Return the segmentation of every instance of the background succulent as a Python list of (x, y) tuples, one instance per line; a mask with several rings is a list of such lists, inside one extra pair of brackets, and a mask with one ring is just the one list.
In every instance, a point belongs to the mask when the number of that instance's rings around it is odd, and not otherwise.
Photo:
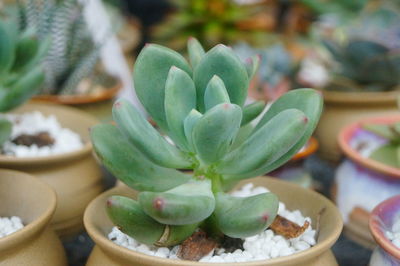
[(29, 28), (35, 29), (39, 40), (51, 39), (51, 45), (43, 63), (46, 78), (40, 93), (51, 94), (74, 94), (78, 93), (78, 86), (81, 81), (91, 76), (95, 70), (95, 66), (99, 61), (99, 48), (94, 42), (85, 22), (82, 9), (82, 5), (76, 0), (18, 0), (16, 6), (12, 7), (16, 22), (22, 30)]
[[(0, 19), (0, 112), (6, 112), (18, 106), (27, 100), (38, 91), (44, 80), (44, 73), (42, 68), (37, 66), (41, 61), (47, 51), (49, 44), (48, 40), (41, 42), (35, 37), (35, 31), (29, 28), (20, 33), (13, 22), (5, 19)], [(0, 146), (8, 139), (11, 133), (11, 123), (5, 119), (0, 119)]]
[(400, 14), (395, 7), (391, 8), (387, 6), (372, 10), (368, 9), (361, 13), (358, 19), (354, 21), (348, 26), (337, 31), (336, 38), (325, 39), (324, 43), (337, 64), (333, 74), (332, 84), (328, 88), (339, 90), (390, 90), (395, 88), (400, 82)]
[[(230, 47), (219, 44), (206, 53), (197, 40), (193, 38), (188, 41), (189, 63), (178, 53), (168, 48), (154, 44), (147, 44), (138, 56), (134, 69), (134, 80), (136, 92), (142, 104), (163, 132), (173, 140), (174, 144), (169, 143), (141, 114), (135, 107), (125, 100), (116, 101), (112, 113), (117, 126), (105, 124), (95, 126), (91, 131), (91, 138), (97, 155), (106, 167), (127, 185), (139, 191), (138, 200), (113, 195), (108, 201), (107, 210), (110, 218), (121, 230), (143, 243), (164, 246), (175, 245), (186, 239), (200, 226), (210, 234), (243, 237), (254, 235), (267, 228), (275, 218), (278, 207), (278, 198), (270, 192), (246, 198), (235, 198), (225, 192), (242, 179), (253, 177), (269, 172), (289, 160), (307, 141), (315, 128), (321, 112), (322, 104), (321, 96), (312, 89), (301, 89), (288, 92), (274, 103), (254, 128), (250, 122), (262, 112), (264, 106), (260, 101), (244, 107), (249, 81), (257, 68), (260, 59), (255, 55), (243, 64)], [(185, 173), (175, 169), (191, 169), (193, 173)]]

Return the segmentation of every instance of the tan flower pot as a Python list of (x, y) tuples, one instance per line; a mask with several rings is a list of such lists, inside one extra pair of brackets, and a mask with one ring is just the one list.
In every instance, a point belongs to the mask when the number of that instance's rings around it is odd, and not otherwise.
[(386, 115), (398, 113), (397, 98), (400, 95), (399, 90), (387, 92), (349, 92), (331, 91), (323, 90), (322, 92), (324, 99), (324, 110), (315, 133), (320, 145), (319, 152), (322, 158), (335, 163), (339, 161), (341, 155), (337, 141), (337, 137), (341, 128), (348, 124), (367, 117), (373, 116)]
[[(310, 249), (290, 256), (268, 260), (244, 263), (239, 263), (236, 265), (245, 266), (278, 265), (315, 266), (329, 266), (338, 265), (330, 249), (340, 235), (342, 228), (342, 222), (340, 214), (334, 204), (319, 194), (310, 190), (305, 189), (293, 184), (270, 178), (260, 177), (247, 180), (237, 185), (240, 187), (246, 183), (251, 182), (257, 186), (264, 186), (269, 188), (273, 192), (277, 194), (286, 205), (288, 209), (300, 209), (304, 215), (311, 217), (314, 228), (317, 224), (317, 217), (319, 212), (325, 208), (320, 221), (321, 226), (316, 245)], [(85, 212), (84, 221), (86, 230), (89, 234), (96, 244), (87, 262), (87, 266), (115, 266), (130, 265), (145, 266), (155, 265), (159, 266), (168, 265), (183, 265), (187, 266), (204, 265), (209, 265), (211, 264), (197, 262), (163, 259), (129, 250), (115, 244), (107, 238), (107, 234), (110, 232), (113, 225), (107, 216), (105, 209), (106, 199), (112, 195), (123, 195), (135, 197), (137, 193), (125, 186), (119, 186), (103, 193), (90, 203)], [(231, 265), (233, 264), (219, 263), (217, 265)]]
[(58, 105), (44, 104), (35, 104), (29, 103), (13, 111), (13, 113), (21, 113), (35, 111), (39, 111), (46, 115), (54, 114), (57, 118), (63, 127), (69, 128), (79, 134), (85, 143), (84, 147), (79, 150), (63, 154), (43, 157), (27, 158), (19, 158), (8, 156), (0, 155), (0, 167), (18, 170), (34, 175), (49, 184), (56, 191), (58, 199), (57, 207), (51, 224), (57, 233), (61, 236), (73, 235), (83, 229), (82, 219), (85, 207), (94, 198), (103, 191), (102, 176), (100, 168), (92, 155), (92, 148), (89, 137), (89, 128), (99, 122), (89, 115), (73, 108)]
[(25, 227), (7, 236), (0, 239), (0, 266), (6, 266), (29, 265), (39, 265), (66, 266), (67, 263), (63, 248), (60, 241), (49, 225), (51, 219), (56, 207), (56, 195), (50, 187), (33, 176), (23, 173), (15, 171), (0, 169), (0, 216), (8, 217), (13, 216), (19, 216), (24, 223)]

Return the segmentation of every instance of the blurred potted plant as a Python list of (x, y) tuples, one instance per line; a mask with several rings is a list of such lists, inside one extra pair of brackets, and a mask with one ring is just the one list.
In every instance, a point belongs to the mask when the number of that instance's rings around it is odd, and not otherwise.
[[(316, 125), (322, 108), (322, 98), (312, 89), (297, 90), (286, 94), (276, 101), (251, 132), (238, 140), (239, 128), (244, 127), (259, 113), (259, 109), (252, 110), (253, 105), (244, 106), (249, 80), (257, 67), (257, 62), (253, 61), (245, 66), (231, 49), (221, 44), (205, 52), (197, 40), (192, 38), (188, 43), (190, 64), (178, 53), (165, 47), (153, 44), (147, 45), (140, 53), (135, 65), (134, 78), (136, 91), (140, 100), (159, 127), (171, 137), (175, 145), (170, 144), (155, 130), (133, 105), (124, 100), (116, 102), (113, 109), (114, 118), (118, 126), (107, 124), (98, 125), (91, 129), (92, 140), (97, 154), (106, 167), (131, 188), (138, 190), (139, 194), (125, 187), (119, 187), (99, 197), (89, 206), (85, 215), (85, 224), (89, 233), (101, 248), (94, 251), (89, 260), (88, 265), (108, 264), (113, 265), (139, 264), (158, 265), (198, 265), (194, 262), (160, 259), (124, 249), (106, 239), (104, 233), (110, 230), (110, 219), (122, 232), (116, 231), (115, 241), (126, 234), (144, 244), (144, 250), (149, 250), (155, 246), (160, 247), (158, 252), (170, 253), (169, 247), (181, 244), (177, 256), (183, 260), (200, 261), (227, 237), (239, 239), (263, 233), (277, 216), (279, 201), (273, 193), (265, 193), (235, 197), (226, 192), (240, 181), (270, 171), (288, 161), (307, 141)], [(319, 247), (280, 260), (291, 265), (302, 262), (308, 265), (336, 264), (329, 256), (329, 248), (340, 231), (340, 219), (327, 201), (319, 196), (323, 204), (301, 210), (316, 215), (324, 205), (334, 222), (329, 225), (323, 224), (320, 230), (325, 230), (326, 238), (319, 243)], [(290, 189), (294, 194), (298, 193), (304, 202), (318, 195), (283, 182), (275, 181), (277, 191)], [(250, 257), (239, 256), (243, 266), (246, 261), (260, 260), (259, 264), (264, 264), (267, 257), (255, 257), (249, 253)], [(304, 229), (294, 235), (286, 234), (287, 238), (302, 237)], [(173, 168), (193, 169), (193, 173), (183, 173)], [(265, 186), (266, 178), (257, 178), (256, 184)], [(130, 191), (137, 201), (125, 195)], [(284, 252), (278, 252), (277, 256), (285, 256)], [(117, 196), (112, 193), (124, 193)], [(109, 217), (104, 217), (106, 210)]]
[(341, 127), (347, 124), (368, 116), (381, 114), (386, 115), (396, 112), (396, 102), (400, 82), (399, 49), (400, 13), (388, 3), (377, 7), (367, 7), (358, 17), (344, 28), (338, 28), (331, 36), (324, 39), (323, 43), (333, 60), (328, 68), (330, 73), (330, 78), (321, 91), (325, 100), (325, 111), (316, 131), (316, 135), (320, 142), (321, 155), (326, 159), (337, 162), (341, 156), (336, 141), (336, 137)]
[(343, 215), (345, 222), (345, 231), (348, 236), (370, 248), (374, 247), (374, 242), (368, 228), (368, 217), (374, 206), (392, 196), (400, 194), (400, 167), (398, 154), (400, 137), (399, 133), (400, 117), (397, 113), (397, 115), (363, 119), (344, 127), (339, 134), (339, 146), (347, 158), (338, 168), (336, 172), (335, 181), (336, 190), (335, 195), (337, 204)]
[[(29, 28), (20, 34), (15, 24), (8, 20), (0, 20), (0, 111), (9, 113), (1, 114), (0, 127), (0, 142), (1, 146), (0, 163), (1, 167), (21, 170), (35, 175), (51, 185), (57, 192), (59, 199), (57, 208), (53, 223), (56, 230), (64, 230), (69, 229), (80, 230), (82, 226), (82, 220), (83, 211), (87, 203), (102, 190), (100, 169), (91, 154), (91, 145), (88, 138), (87, 128), (97, 123), (95, 119), (85, 113), (67, 107), (45, 104), (28, 104), (18, 107), (38, 90), (46, 78), (40, 63), (43, 59), (49, 44), (47, 39), (41, 42), (37, 39), (35, 29)], [(86, 192), (84, 194), (80, 193), (83, 188)]]
[(33, 98), (37, 101), (73, 105), (90, 112), (96, 116), (103, 115), (103, 108), (110, 108), (111, 102), (121, 86), (119, 81), (104, 70), (100, 60), (100, 46), (93, 41), (93, 37), (89, 31), (83, 15), (83, 7), (77, 0), (55, 1), (45, 1), (36, 0), (27, 2), (17, 1), (17, 5), (11, 5), (5, 11), (6, 15), (13, 17), (16, 24), (22, 30), (29, 28), (36, 29), (38, 39), (42, 41), (51, 38), (51, 45), (43, 63), (45, 74), (45, 81), (38, 94)]
[[(50, 222), (55, 210), (57, 198), (52, 188), (35, 177), (21, 172), (0, 169), (0, 192), (2, 203), (0, 207), (0, 242), (1, 264), (5, 266), (24, 265), (43, 265), (43, 263), (56, 266), (67, 266), (67, 261), (61, 242), (49, 226)], [(8, 219), (8, 224), (3, 221)], [(16, 228), (17, 223), (20, 228)], [(10, 234), (10, 230), (15, 231)]]

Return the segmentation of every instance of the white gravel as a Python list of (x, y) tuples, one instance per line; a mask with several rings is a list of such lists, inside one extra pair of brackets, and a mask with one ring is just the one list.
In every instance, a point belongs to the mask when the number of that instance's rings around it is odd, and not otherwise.
[(400, 217), (398, 217), (394, 223), (392, 227), (391, 231), (386, 231), (386, 235), (389, 240), (391, 240), (394, 245), (400, 249)]
[[(243, 244), (244, 250), (237, 249), (232, 253), (224, 253), (225, 250), (220, 248), (216, 249), (206, 256), (201, 259), (200, 262), (242, 262), (262, 260), (290, 255), (307, 249), (316, 244), (315, 235), (316, 231), (311, 228), (311, 218), (303, 216), (299, 210), (291, 211), (287, 210), (284, 203), (280, 202), (278, 214), (302, 226), (305, 221), (309, 221), (310, 225), (304, 233), (300, 237), (287, 240), (279, 235), (275, 235), (273, 231), (269, 229), (255, 236), (245, 238)], [(139, 242), (118, 230), (115, 226), (107, 237), (118, 245), (146, 254), (164, 258), (178, 259), (177, 254), (179, 247), (165, 248), (150, 247)], [(247, 184), (239, 190), (232, 193), (233, 196), (241, 197), (245, 197), (262, 193), (269, 191), (263, 187), (255, 187), (251, 184)]]
[[(36, 112), (26, 113), (21, 115), (9, 114), (3, 116), (13, 123), (11, 138), (10, 140), (5, 142), (3, 146), (3, 154), (19, 157), (28, 157), (47, 156), (69, 152), (83, 148), (83, 143), (79, 135), (69, 129), (62, 127), (55, 116), (51, 115), (47, 117), (37, 111)], [(23, 134), (36, 134), (42, 132), (48, 132), (55, 141), (54, 145), (39, 147), (36, 145), (26, 146), (13, 144), (11, 140)]]
[(0, 238), (4, 237), (13, 233), (24, 227), (24, 226), (20, 218), (21, 217), (13, 216), (11, 217), (0, 217)]

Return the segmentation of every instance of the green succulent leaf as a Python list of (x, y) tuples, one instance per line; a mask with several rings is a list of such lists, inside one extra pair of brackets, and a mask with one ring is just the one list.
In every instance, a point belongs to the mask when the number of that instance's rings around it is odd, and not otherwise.
[(250, 81), (252, 79), (257, 72), (259, 68), (261, 60), (261, 59), (260, 55), (254, 55), (246, 60), (245, 64), (246, 70)]
[(377, 149), (373, 151), (369, 157), (372, 159), (382, 163), (386, 165), (391, 166), (396, 168), (400, 168), (400, 149), (398, 145), (388, 144), (383, 146), (382, 146)]
[(230, 101), (242, 107), (246, 98), (249, 79), (248, 78), (246, 68), (239, 59), (233, 52), (231, 49), (223, 45), (217, 45), (208, 52), (205, 55), (199, 63), (194, 72), (194, 80), (197, 91), (197, 104), (199, 112), (204, 112), (205, 108), (204, 101), (204, 96), (207, 85), (211, 78), (215, 75), (219, 76), (223, 82), (229, 95)]
[(175, 66), (181, 69), (191, 76), (192, 74), (191, 68), (184, 58), (178, 53), (168, 48), (159, 45), (151, 44), (145, 46), (140, 53), (136, 61), (133, 74), (135, 89), (138, 97), (145, 108), (162, 130), (168, 132), (168, 128), (166, 119), (164, 106), (165, 92), (165, 85), (169, 71), (172, 66)]
[(200, 43), (196, 38), (190, 37), (187, 44), (188, 48), (189, 58), (192, 68), (195, 69), (197, 65), (198, 65), (205, 53), (204, 49)]
[(182, 70), (174, 66), (170, 69), (165, 87), (165, 112), (170, 136), (178, 146), (185, 150), (188, 150), (188, 144), (184, 130), (184, 120), (191, 110), (196, 107), (196, 90), (193, 82), (190, 76)]
[(220, 230), (226, 235), (235, 238), (243, 238), (255, 235), (265, 230), (274, 220), (278, 212), (279, 202), (278, 198), (273, 193), (265, 193), (245, 198), (235, 197), (222, 193), (218, 193), (216, 196), (216, 207), (214, 213), (214, 217)]
[(265, 102), (263, 101), (257, 101), (248, 105), (243, 108), (243, 116), (241, 124), (241, 126), (243, 126), (249, 123), (261, 114), (265, 107)]
[(107, 201), (107, 214), (115, 225), (123, 232), (138, 241), (147, 245), (168, 246), (177, 245), (189, 237), (196, 229), (198, 225), (194, 224), (181, 226), (168, 226), (157, 222), (145, 213), (138, 202), (129, 198), (121, 196), (112, 196)]
[(0, 21), (0, 74), (0, 78), (2, 78), (9, 70), (12, 66), (15, 58), (15, 44), (13, 39), (10, 35), (6, 27), (6, 24)]
[(392, 141), (396, 141), (400, 139), (400, 134), (394, 127), (394, 125), (378, 124), (368, 123), (366, 123), (362, 125), (362, 128), (373, 133), (386, 139)]
[(12, 131), (12, 124), (9, 120), (5, 119), (0, 119), (0, 147), (10, 138)]
[(190, 113), (187, 116), (184, 121), (184, 129), (185, 135), (190, 147), (192, 152), (196, 151), (195, 150), (193, 142), (192, 134), (193, 130), (194, 127), (201, 118), (203, 116), (201, 113), (194, 109), (192, 109)]
[(114, 104), (113, 111), (113, 117), (122, 133), (128, 138), (128, 140), (150, 160), (154, 163), (161, 166), (171, 168), (189, 168), (192, 164), (185, 154), (177, 148), (169, 143), (143, 116), (133, 105), (126, 100), (119, 100)]
[(35, 35), (35, 31), (31, 29), (29, 30), (28, 30), (22, 34), (17, 42), (16, 47), (16, 56), (15, 61), (11, 69), (9, 69), (13, 72), (20, 71), (29, 64), (29, 62), (35, 58), (39, 51), (40, 47), (39, 41), (38, 40)]
[(211, 184), (210, 180), (204, 180), (200, 181), (192, 180), (188, 182), (165, 192), (141, 192), (139, 195), (139, 202), (145, 212), (154, 219), (160, 223), (172, 225), (181, 225), (198, 223), (210, 216), (215, 207), (215, 200), (211, 190)]
[[(303, 135), (307, 127), (308, 120), (302, 111), (295, 109), (288, 109), (279, 113), (248, 138), (242, 145), (230, 153), (226, 155), (217, 167), (218, 172), (224, 175), (238, 175), (239, 179), (241, 174), (245, 174), (272, 164), (291, 149), (299, 140)], [(285, 120), (285, 124), (281, 122)], [(234, 177), (229, 177), (234, 179)]]
[(211, 164), (220, 160), (228, 152), (239, 129), (242, 116), (241, 108), (234, 104), (224, 103), (216, 106), (206, 112), (196, 124), (192, 134), (194, 146), (199, 157), (204, 163)]
[(18, 106), (26, 101), (35, 94), (39, 90), (40, 86), (44, 81), (45, 77), (41, 67), (37, 67), (26, 74), (16, 81), (9, 85), (9, 87), (0, 87), (0, 112), (5, 112), (10, 110)]
[(206, 111), (219, 104), (224, 103), (230, 103), (230, 100), (224, 84), (222, 80), (216, 75), (214, 75), (209, 82), (206, 88), (204, 98), (205, 109)]
[(158, 166), (149, 160), (133, 145), (125, 138), (117, 127), (109, 124), (102, 124), (94, 126), (91, 130), (91, 137), (95, 152), (103, 164), (119, 179), (127, 185), (134, 189), (141, 191), (164, 191), (185, 183), (189, 180), (191, 176), (176, 170)]

